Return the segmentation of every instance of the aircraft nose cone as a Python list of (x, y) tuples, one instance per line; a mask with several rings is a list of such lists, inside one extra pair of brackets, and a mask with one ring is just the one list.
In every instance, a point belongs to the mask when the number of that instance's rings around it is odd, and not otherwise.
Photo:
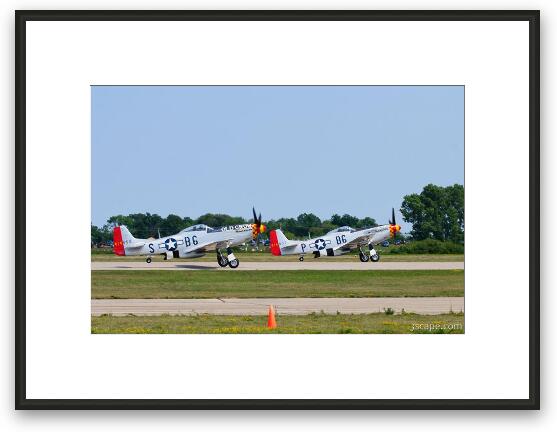
[(261, 224), (260, 228), (260, 232), (262, 233), (266, 231), (266, 226), (262, 224)]

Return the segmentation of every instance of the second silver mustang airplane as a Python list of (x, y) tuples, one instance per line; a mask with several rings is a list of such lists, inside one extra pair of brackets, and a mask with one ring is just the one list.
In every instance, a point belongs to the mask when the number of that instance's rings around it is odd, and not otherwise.
[[(376, 263), (380, 258), (373, 245), (378, 244), (390, 237), (394, 237), (401, 228), (396, 222), (394, 208), (392, 209), (392, 220), (387, 224), (374, 227), (357, 230), (347, 226), (337, 228), (318, 238), (306, 241), (292, 240), (288, 240), (279, 228), (270, 232), (270, 250), (274, 256), (300, 254), (299, 260), (303, 262), (305, 254), (311, 253), (316, 258), (323, 256), (336, 256), (348, 253), (354, 249), (358, 248), (360, 260), (363, 262), (371, 261)], [(369, 250), (369, 256), (365, 250), (366, 245)]]
[[(232, 268), (238, 267), (240, 261), (235, 256), (231, 248), (243, 244), (252, 239), (256, 239), (259, 234), (265, 232), (266, 228), (261, 221), (261, 213), (258, 218), (253, 208), (254, 223), (248, 224), (243, 224), (214, 228), (201, 224), (195, 225), (184, 229), (177, 234), (156, 239), (135, 239), (125, 225), (114, 227), (113, 234), (113, 250), (116, 255), (123, 256), (135, 256), (140, 255), (147, 256), (146, 262), (151, 263), (153, 255), (163, 255), (165, 260), (175, 258), (195, 258), (200, 257), (211, 251), (216, 253), (217, 262), (222, 267), (228, 266)], [(227, 255), (223, 255), (222, 249), (226, 249)]]

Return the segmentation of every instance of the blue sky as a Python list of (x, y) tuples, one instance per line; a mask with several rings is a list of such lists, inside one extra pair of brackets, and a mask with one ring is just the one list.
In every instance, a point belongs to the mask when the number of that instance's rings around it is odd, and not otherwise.
[[(103, 225), (111, 215), (144, 212), (195, 217), (208, 212), (250, 217), (252, 204), (263, 214), (263, 220), (282, 217), (295, 217), (302, 212), (311, 212), (324, 219), (335, 213), (375, 217), (379, 223), (387, 223), (391, 207), (397, 208), (397, 222), (403, 222), (399, 210), (404, 195), (421, 191), (424, 185), (432, 183), (444, 186), (464, 182), (464, 87), (458, 86), (92, 86), (92, 224)], [(411, 228), (409, 224), (401, 223), (404, 232)]]

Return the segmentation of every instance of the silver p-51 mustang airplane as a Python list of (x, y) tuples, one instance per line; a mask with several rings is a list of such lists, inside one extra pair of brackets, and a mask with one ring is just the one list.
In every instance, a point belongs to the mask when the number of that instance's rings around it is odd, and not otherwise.
[[(203, 224), (195, 225), (184, 229), (177, 234), (156, 239), (135, 239), (125, 225), (115, 227), (113, 231), (113, 250), (116, 255), (123, 256), (133, 256), (142, 255), (147, 256), (146, 262), (151, 263), (153, 255), (164, 255), (165, 260), (175, 258), (195, 258), (200, 257), (211, 251), (216, 252), (217, 263), (222, 267), (228, 266), (232, 268), (238, 267), (239, 261), (233, 253), (231, 247), (243, 244), (249, 240), (256, 239), (259, 234), (265, 232), (266, 228), (261, 221), (261, 213), (258, 218), (253, 208), (254, 223), (212, 228)], [(223, 255), (221, 249), (226, 249), (227, 255)]]
[[(372, 261), (373, 262), (378, 262), (380, 257), (372, 245), (378, 244), (390, 237), (394, 237), (401, 228), (396, 223), (394, 209), (392, 209), (392, 221), (385, 225), (357, 230), (347, 226), (341, 227), (331, 231), (319, 238), (305, 241), (292, 240), (288, 240), (279, 228), (270, 232), (270, 250), (274, 256), (300, 254), (299, 260), (303, 262), (305, 254), (312, 253), (316, 259), (321, 256), (336, 256), (345, 254), (356, 248), (359, 248), (359, 257), (362, 262)], [(368, 256), (364, 249), (366, 245), (370, 251)]]

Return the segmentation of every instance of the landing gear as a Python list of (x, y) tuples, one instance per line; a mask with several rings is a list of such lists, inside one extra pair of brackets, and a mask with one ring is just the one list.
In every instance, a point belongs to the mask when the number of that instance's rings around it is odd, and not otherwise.
[(370, 257), (370, 261), (373, 262), (378, 262), (380, 258), (379, 254), (376, 252), (373, 246), (374, 245), (370, 243), (369, 245)]
[(228, 264), (230, 268), (237, 268), (239, 265), (239, 261), (235, 256), (232, 250), (232, 248), (228, 247), (227, 250), (227, 254)]
[(368, 255), (364, 252), (362, 248), (360, 248), (359, 257), (361, 262), (367, 262), (369, 261), (374, 262), (378, 262), (380, 258), (379, 254), (376, 252), (372, 244), (369, 244), (369, 255)]
[(359, 250), (359, 258), (361, 262), (367, 262), (369, 261), (369, 257), (364, 251), (362, 247), (360, 247)]
[(299, 259), (300, 262), (303, 262), (304, 261), (304, 257), (302, 256), (300, 256)]
[(221, 253), (219, 249), (217, 249), (217, 263), (218, 263), (220, 267), (224, 267), (228, 266), (233, 269), (238, 267), (239, 265), (239, 259), (236, 258), (231, 248), (227, 248), (227, 256), (225, 256)]
[(152, 262), (152, 258), (151, 257), (147, 257), (146, 262), (148, 264), (150, 264)]
[(228, 264), (228, 259), (224, 256), (223, 256), (221, 252), (217, 248), (217, 263), (218, 263), (220, 267), (226, 267)]

